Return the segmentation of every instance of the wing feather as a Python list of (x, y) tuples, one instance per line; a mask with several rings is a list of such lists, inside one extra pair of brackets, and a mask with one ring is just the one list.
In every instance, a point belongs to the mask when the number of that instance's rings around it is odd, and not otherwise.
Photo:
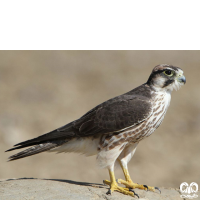
[[(10, 151), (30, 146), (42, 144), (47, 143), (51, 143), (55, 141), (62, 141), (69, 140), (76, 137), (82, 137), (93, 136), (99, 134), (106, 134), (112, 132), (119, 132), (125, 129), (138, 124), (145, 120), (153, 113), (152, 106), (150, 99), (150, 90), (144, 85), (142, 85), (127, 93), (114, 98), (107, 101), (99, 105), (92, 109), (80, 118), (61, 127), (48, 133), (42, 135), (36, 138), (29, 140), (16, 144), (14, 148), (8, 150), (6, 151)], [(143, 94), (143, 96), (140, 95)]]
[(93, 135), (99, 133), (104, 134), (112, 132), (116, 132), (142, 122), (143, 121), (152, 114), (152, 106), (151, 102), (144, 98), (137, 96), (136, 97), (122, 98), (111, 100), (110, 102), (108, 101), (103, 104), (97, 108), (93, 111), (93, 115), (92, 116), (90, 112), (90, 118), (86, 115), (79, 119), (74, 122), (74, 127), (78, 127), (79, 133), (78, 131), (79, 136), (84, 136)]

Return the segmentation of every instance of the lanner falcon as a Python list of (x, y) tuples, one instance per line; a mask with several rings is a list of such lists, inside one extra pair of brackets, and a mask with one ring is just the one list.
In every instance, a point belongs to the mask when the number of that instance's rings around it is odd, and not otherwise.
[[(154, 68), (147, 82), (132, 90), (126, 93), (106, 101), (97, 106), (78, 119), (50, 132), (29, 140), (17, 144), (12, 148), (6, 151), (11, 151), (17, 149), (33, 146), (27, 149), (9, 157), (9, 161), (18, 159), (47, 151), (54, 152), (75, 152), (84, 154), (88, 156), (97, 155), (97, 160), (100, 166), (108, 169), (110, 177), (110, 181), (104, 179), (104, 183), (110, 186), (110, 188), (106, 194), (111, 194), (114, 190), (124, 194), (133, 196), (136, 195), (133, 189), (136, 188), (153, 191), (160, 188), (137, 184), (132, 181), (129, 174), (127, 165), (135, 152), (138, 144), (141, 140), (151, 135), (160, 125), (163, 120), (170, 103), (171, 97), (171, 92), (175, 89), (179, 89), (181, 85), (185, 84), (186, 82), (182, 69), (171, 65), (162, 64), (155, 67)], [(117, 181), (114, 174), (114, 165), (117, 160), (120, 164), (126, 180), (119, 179)], [(118, 186), (118, 183), (125, 185), (127, 187), (122, 187)]]

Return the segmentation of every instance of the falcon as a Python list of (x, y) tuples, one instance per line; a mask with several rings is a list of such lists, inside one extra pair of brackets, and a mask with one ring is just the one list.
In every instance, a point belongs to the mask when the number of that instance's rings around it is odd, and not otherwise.
[[(110, 177), (110, 181), (104, 180), (105, 184), (110, 185), (107, 194), (111, 194), (113, 191), (117, 191), (127, 195), (138, 196), (133, 189), (138, 188), (140, 189), (154, 191), (160, 188), (145, 185), (137, 184), (132, 181), (128, 169), (128, 164), (135, 152), (137, 146), (140, 141), (149, 136), (159, 127), (163, 120), (170, 103), (171, 97), (171, 92), (180, 88), (186, 81), (185, 77), (181, 68), (166, 64), (162, 64), (153, 68), (152, 72), (146, 83), (126, 93), (108, 100), (98, 105), (79, 118), (59, 128), (35, 138), (19, 143), (7, 151), (10, 151), (27, 147), (29, 148), (9, 157), (9, 161), (15, 160), (43, 152), (47, 151), (54, 152), (73, 152), (85, 154), (86, 156), (97, 155), (97, 161), (100, 166), (108, 169)], [(116, 162), (119, 162), (125, 176), (125, 180), (120, 179), (116, 180), (114, 173), (114, 166)], [(121, 187), (117, 184), (122, 184), (126, 187)]]

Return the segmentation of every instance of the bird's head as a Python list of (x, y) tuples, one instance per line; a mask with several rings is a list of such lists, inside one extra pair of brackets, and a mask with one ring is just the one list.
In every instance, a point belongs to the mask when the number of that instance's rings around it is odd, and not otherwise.
[(182, 85), (186, 83), (186, 79), (184, 75), (183, 76), (183, 71), (181, 68), (170, 65), (164, 64), (160, 64), (162, 65), (157, 65), (153, 70), (147, 82), (148, 85), (152, 88), (157, 91), (166, 91), (170, 92), (174, 90), (172, 89), (178, 90)]

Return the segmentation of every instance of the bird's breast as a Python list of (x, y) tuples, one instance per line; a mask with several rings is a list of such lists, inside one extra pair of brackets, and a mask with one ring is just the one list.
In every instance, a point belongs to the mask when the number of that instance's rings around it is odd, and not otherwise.
[(171, 94), (169, 93), (158, 93), (152, 101), (152, 113), (146, 120), (139, 124), (128, 129), (127, 129), (115, 137), (118, 137), (119, 143), (122, 141), (123, 142), (134, 143), (139, 141), (146, 137), (150, 136), (155, 130), (159, 127), (163, 120), (167, 110), (170, 104), (171, 96)]
[(118, 146), (122, 146), (123, 148), (123, 144), (134, 143), (138, 142), (144, 138), (150, 136), (159, 126), (162, 122), (163, 120), (170, 103), (171, 97), (170, 93), (156, 93), (153, 98), (152, 101), (152, 113), (147, 119), (140, 123), (134, 126), (131, 126), (126, 129), (124, 129), (120, 132), (118, 133), (114, 133), (103, 135), (100, 140), (99, 147), (99, 149), (102, 149), (107, 148), (105, 149), (110, 150)]

